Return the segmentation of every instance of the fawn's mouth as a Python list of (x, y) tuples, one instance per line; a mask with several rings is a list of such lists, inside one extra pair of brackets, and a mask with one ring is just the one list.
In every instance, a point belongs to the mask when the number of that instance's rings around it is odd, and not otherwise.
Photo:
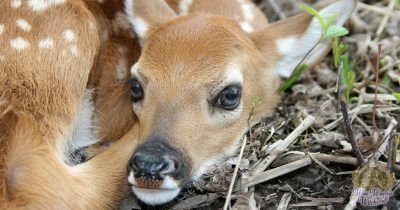
[(135, 178), (134, 173), (130, 171), (128, 179), (129, 183), (133, 185), (131, 188), (134, 193), (137, 197), (139, 199), (145, 203), (151, 205), (156, 205), (163, 204), (172, 200), (178, 195), (181, 189), (175, 180), (169, 176), (166, 176), (163, 180), (149, 179), (141, 179)]

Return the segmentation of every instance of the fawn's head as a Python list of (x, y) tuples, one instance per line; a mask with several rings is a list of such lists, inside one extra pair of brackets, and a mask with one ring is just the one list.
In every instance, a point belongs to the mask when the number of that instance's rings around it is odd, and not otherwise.
[[(240, 140), (248, 128), (247, 121), (252, 109), (252, 99), (260, 96), (262, 103), (256, 107), (252, 116), (252, 123), (256, 122), (271, 111), (279, 101), (277, 90), (279, 83), (279, 75), (287, 76), (315, 45), (320, 39), (321, 33), (320, 24), (309, 15), (303, 14), (265, 27), (250, 33), (243, 30), (237, 22), (226, 17), (202, 13), (195, 13), (178, 17), (164, 1), (146, 0), (127, 0), (126, 9), (135, 31), (141, 39), (142, 53), (137, 63), (132, 67), (130, 80), (133, 108), (140, 126), (140, 145), (128, 165), (130, 183), (134, 192), (142, 201), (153, 205), (168, 202), (177, 196), (183, 184), (202, 175), (209, 166), (226, 157), (235, 153)], [(343, 24), (351, 13), (355, 5), (354, 0), (342, 0), (325, 7), (321, 12), (323, 17), (328, 18), (333, 15), (337, 15), (336, 24)], [(326, 53), (327, 45), (321, 44), (311, 54), (306, 62), (313, 63)]]

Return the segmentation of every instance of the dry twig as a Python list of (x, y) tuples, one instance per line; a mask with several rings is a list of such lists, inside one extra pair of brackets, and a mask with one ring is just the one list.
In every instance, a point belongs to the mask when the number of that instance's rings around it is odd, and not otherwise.
[(313, 116), (310, 115), (306, 117), (306, 119), (291, 133), (275, 148), (270, 152), (268, 156), (259, 163), (255, 167), (252, 171), (252, 175), (256, 175), (266, 170), (271, 163), (289, 147), (297, 138), (300, 135), (306, 130), (314, 123), (315, 119)]
[(281, 199), (279, 205), (277, 206), (277, 210), (284, 210), (288, 209), (288, 206), (292, 196), (291, 195), (293, 194), (289, 193), (284, 193), (284, 194)]
[(303, 158), (305, 159), (298, 160), (288, 164), (263, 172), (253, 176), (249, 177), (248, 178), (243, 180), (241, 184), (241, 188), (243, 188), (250, 187), (255, 185), (275, 178), (291, 172), (300, 168), (310, 165), (312, 162), (310, 158)]
[(374, 153), (372, 159), (371, 157), (371, 161), (375, 161), (374, 162), (378, 161), (382, 154), (384, 154), (386, 150), (388, 145), (389, 139), (393, 130), (394, 130), (398, 123), (393, 117), (390, 121), (389, 126), (385, 129), (383, 137), (382, 143), (377, 151)]
[(367, 10), (377, 13), (381, 15), (387, 15), (393, 18), (395, 18), (400, 19), (400, 12), (398, 12), (391, 10), (386, 9), (388, 8), (383, 8), (371, 5), (366, 4), (361, 2), (358, 2), (357, 7), (358, 9)]
[(225, 203), (223, 209), (226, 210), (227, 210), (230, 203), (231, 196), (233, 189), (234, 185), (237, 175), (239, 167), (240, 164), (242, 159), (245, 146), (246, 146), (247, 138), (248, 137), (244, 136), (242, 145), (239, 156), (237, 160), (233, 175), (228, 192)]
[(268, 2), (276, 13), (277, 13), (280, 19), (282, 20), (287, 18), (285, 14), (275, 0), (268, 0)]
[(344, 96), (341, 96), (340, 99), (340, 103), (344, 121), (346, 131), (350, 142), (352, 146), (353, 151), (360, 165), (362, 165), (364, 164), (364, 160), (361, 152), (357, 145), (357, 144), (354, 138), (351, 124), (348, 114), (346, 101)]
[(377, 100), (378, 90), (379, 76), (380, 66), (381, 48), (381, 44), (379, 44), (378, 47), (378, 52), (376, 58), (375, 76), (375, 89), (374, 106), (374, 110), (372, 114), (372, 123), (375, 131), (377, 132), (378, 129), (376, 123), (376, 114)]
[[(382, 33), (389, 19), (389, 15), (387, 14), (385, 14), (376, 32), (376, 36), (378, 36), (379, 37)], [(394, 7), (396, 3), (396, 0), (391, 0), (387, 8), (387, 10), (392, 11), (393, 11)]]

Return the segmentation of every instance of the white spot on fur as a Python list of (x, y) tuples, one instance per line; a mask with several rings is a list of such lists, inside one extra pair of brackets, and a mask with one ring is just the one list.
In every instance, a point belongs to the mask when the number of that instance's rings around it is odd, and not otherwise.
[(185, 15), (189, 13), (190, 6), (192, 5), (193, 1), (194, 0), (181, 0), (179, 3), (179, 14), (181, 15)]
[(63, 33), (64, 39), (70, 42), (74, 41), (76, 38), (76, 36), (74, 32), (70, 29), (66, 29)]
[(40, 12), (44, 11), (49, 8), (53, 6), (57, 6), (65, 3), (67, 1), (65, 0), (28, 0), (28, 5), (32, 10), (36, 12)]
[(54, 42), (53, 39), (49, 38), (45, 38), (47, 39), (44, 39), (40, 41), (39, 42), (38, 44), (39, 48), (44, 49), (48, 49), (53, 47), (54, 46)]
[(128, 16), (128, 18), (134, 29), (137, 35), (142, 38), (146, 35), (147, 32), (149, 27), (147, 23), (142, 19), (136, 16), (133, 11), (134, 6), (133, 3), (135, 1), (131, 0), (125, 0), (125, 11)]
[(5, 30), (5, 26), (2, 24), (0, 24), (0, 35), (2, 35), (3, 34)]
[(92, 21), (90, 21), (89, 24), (89, 28), (91, 29), (95, 29), (96, 27), (95, 23)]
[(26, 31), (30, 31), (32, 28), (32, 27), (26, 20), (22, 19), (17, 19), (19, 20), (16, 20), (17, 27), (18, 25), (22, 30)]
[(72, 55), (76, 57), (78, 54), (78, 49), (77, 45), (74, 45), (70, 47), (70, 51), (72, 54)]
[(14, 10), (15, 9), (19, 8), (22, 4), (22, 0), (12, 0), (11, 2), (11, 6)]
[(65, 0), (28, 0), (28, 5), (32, 10), (36, 12), (40, 12), (44, 11), (49, 8), (53, 6), (57, 6), (65, 3), (67, 1)]
[(105, 0), (97, 0), (97, 2), (101, 4), (104, 3)]
[(86, 90), (83, 99), (81, 107), (76, 122), (75, 120), (74, 128), (72, 134), (72, 138), (70, 147), (70, 151), (74, 151), (80, 148), (88, 146), (96, 143), (98, 139), (94, 136), (93, 127), (94, 127), (92, 117), (93, 119), (94, 109), (92, 99), (92, 90)]
[[(242, 23), (249, 22), (244, 25), (252, 25), (250, 24), (255, 18), (255, 14), (253, 8), (255, 6), (245, 0), (238, 0), (238, 2), (241, 6), (241, 7), (243, 14), (244, 18), (244, 22)], [(243, 25), (242, 27), (245, 31), (249, 32), (250, 31), (246, 31), (250, 28), (247, 26), (245, 26), (246, 29), (243, 28)], [(253, 30), (254, 29), (250, 30), (253, 31)]]
[(22, 51), (28, 48), (29, 48), (30, 44), (29, 42), (21, 37), (17, 37), (17, 38), (10, 41), (10, 43), (11, 47), (18, 51)]
[(122, 82), (128, 77), (128, 73), (127, 68), (128, 70), (128, 64), (126, 60), (124, 59), (120, 59), (117, 65), (116, 70), (116, 76), (119, 81)]
[(253, 5), (249, 3), (244, 3), (243, 5), (242, 3), (242, 8), (246, 21), (251, 22), (254, 20), (255, 16), (253, 9)]
[(240, 25), (243, 30), (247, 32), (253, 32), (254, 30), (253, 26), (248, 22), (246, 21), (242, 22), (241, 21)]

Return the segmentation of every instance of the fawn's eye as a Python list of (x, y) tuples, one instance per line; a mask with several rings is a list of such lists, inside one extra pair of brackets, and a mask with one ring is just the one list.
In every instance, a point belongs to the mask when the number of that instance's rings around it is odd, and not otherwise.
[(227, 110), (232, 110), (236, 108), (237, 108), (240, 103), (241, 95), (241, 87), (238, 85), (232, 85), (226, 87), (220, 92), (216, 98), (215, 103), (215, 105)]
[(140, 82), (135, 78), (130, 78), (128, 82), (130, 86), (131, 90), (132, 99), (134, 102), (138, 102), (144, 98), (144, 93), (143, 88)]

